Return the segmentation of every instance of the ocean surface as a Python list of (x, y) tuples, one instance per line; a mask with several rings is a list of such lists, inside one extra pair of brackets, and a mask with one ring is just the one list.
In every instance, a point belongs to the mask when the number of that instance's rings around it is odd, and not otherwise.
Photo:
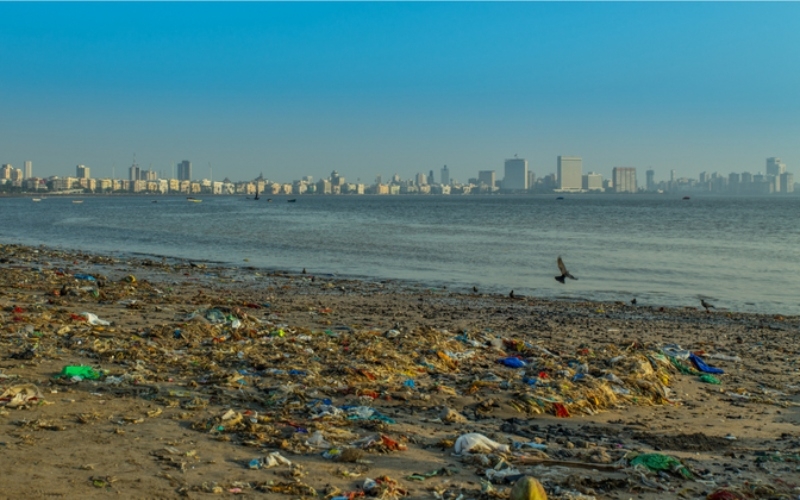
[[(740, 198), (694, 197), (690, 200), (661, 195), (574, 195), (558, 201), (554, 195), (532, 196), (300, 196), (295, 203), (287, 203), (287, 197), (273, 196), (271, 202), (235, 197), (200, 196), (202, 203), (190, 203), (184, 197), (138, 196), (84, 197), (81, 204), (72, 203), (73, 197), (49, 197), (37, 203), (26, 197), (0, 199), (0, 243), (16, 243), (82, 250), (121, 256), (133, 253), (211, 261), (246, 266), (349, 277), (404, 280), (463, 291), (477, 286), (482, 293), (509, 293), (555, 298), (628, 301), (635, 297), (640, 305), (699, 307), (700, 297), (728, 310), (777, 314), (800, 314), (800, 197)], [(555, 282), (559, 254), (577, 281)]]

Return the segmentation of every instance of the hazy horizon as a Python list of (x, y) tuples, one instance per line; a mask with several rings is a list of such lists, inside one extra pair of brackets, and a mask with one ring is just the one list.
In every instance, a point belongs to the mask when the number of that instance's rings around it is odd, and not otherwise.
[(464, 182), (481, 170), (496, 170), (501, 178), (504, 159), (519, 155), (539, 177), (555, 171), (557, 155), (583, 157), (583, 172), (596, 171), (608, 179), (614, 166), (656, 170), (656, 179), (668, 179), (671, 168), (680, 176), (697, 177), (699, 172), (764, 172), (766, 157), (780, 156), (790, 172), (800, 172), (800, 128), (797, 124), (800, 38), (791, 19), (800, 20), (800, 3), (268, 3), (89, 3), (1, 3), (0, 60), (6, 73), (0, 84), (0, 161), (20, 168), (31, 159), (35, 176), (71, 175), (77, 163), (91, 167), (92, 177), (124, 177), (135, 153), (140, 167), (171, 173), (171, 165), (188, 158), (197, 177), (206, 177), (210, 163), (216, 179), (246, 180), (260, 175), (283, 182), (310, 175), (317, 179), (337, 170), (350, 181), (372, 182), (376, 175), (409, 177), (448, 165), (452, 177)]

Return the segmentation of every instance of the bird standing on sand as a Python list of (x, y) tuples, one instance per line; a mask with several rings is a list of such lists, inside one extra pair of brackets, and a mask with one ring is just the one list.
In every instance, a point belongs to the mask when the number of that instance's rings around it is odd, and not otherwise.
[(705, 309), (708, 314), (710, 308), (715, 308), (715, 306), (707, 302), (703, 299), (701, 299), (701, 304)]
[(473, 286), (472, 289), (474, 293), (478, 293), (478, 288), (475, 286)]
[(554, 277), (556, 280), (563, 284), (565, 283), (565, 278), (569, 278), (577, 281), (577, 278), (570, 274), (563, 262), (560, 255), (557, 260), (558, 267), (562, 275)]
[(637, 303), (637, 299), (635, 298), (634, 298), (631, 300), (631, 304), (634, 305), (638, 304)]
[(515, 298), (514, 293), (513, 289), (512, 291), (511, 289), (509, 296), (509, 298), (513, 299)]

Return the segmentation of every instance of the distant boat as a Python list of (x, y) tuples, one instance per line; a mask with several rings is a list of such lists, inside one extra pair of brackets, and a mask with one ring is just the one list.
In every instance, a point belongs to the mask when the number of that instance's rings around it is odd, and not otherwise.
[(72, 200), (72, 203), (75, 204), (82, 204), (84, 200)]
[(32, 198), (32, 201), (35, 202), (40, 202), (41, 200), (41, 198)]
[(296, 202), (298, 200), (294, 199), (290, 199), (288, 200), (287, 201), (287, 202), (292, 203)]
[(684, 200), (690, 200), (690, 196), (685, 196), (681, 199)]
[(273, 200), (270, 198), (268, 198), (267, 201), (271, 203)]
[(187, 197), (187, 201), (198, 203), (202, 201), (201, 199), (197, 199), (193, 197)]
[(564, 200), (564, 197), (562, 196), (560, 196), (555, 199), (557, 200)]

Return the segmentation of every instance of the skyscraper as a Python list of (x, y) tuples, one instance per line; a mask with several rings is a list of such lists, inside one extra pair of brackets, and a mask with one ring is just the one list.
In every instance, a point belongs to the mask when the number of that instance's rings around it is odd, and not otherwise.
[(440, 179), (440, 183), (443, 185), (449, 185), (450, 183), (450, 177), (449, 170), (447, 166), (448, 165), (444, 165), (441, 170)]
[(619, 193), (627, 192), (630, 193), (637, 193), (636, 170), (637, 169), (629, 167), (614, 167), (612, 170), (613, 184), (614, 192)]
[(89, 179), (90, 177), (90, 168), (83, 165), (77, 165), (76, 168), (76, 177), (79, 179)]
[(435, 183), (434, 178), (434, 171), (432, 170), (430, 170), (427, 180), (428, 182), (428, 184), (433, 184)]
[(32, 161), (28, 160), (24, 162), (24, 178), (27, 179), (32, 178)]
[(766, 171), (767, 175), (771, 175), (778, 176), (786, 172), (786, 164), (782, 163), (781, 158), (775, 157), (771, 157), (766, 159)]
[(528, 190), (528, 164), (526, 159), (514, 158), (505, 160), (505, 173), (502, 186), (504, 190)]
[(185, 160), (178, 164), (178, 173), (177, 171), (178, 180), (183, 181), (192, 181), (192, 166), (191, 161)]
[(656, 191), (655, 183), (654, 178), (654, 170), (650, 169), (646, 171), (646, 190), (649, 191)]
[(558, 189), (568, 191), (580, 191), (582, 188), (582, 158), (578, 157), (558, 156), (557, 163)]

